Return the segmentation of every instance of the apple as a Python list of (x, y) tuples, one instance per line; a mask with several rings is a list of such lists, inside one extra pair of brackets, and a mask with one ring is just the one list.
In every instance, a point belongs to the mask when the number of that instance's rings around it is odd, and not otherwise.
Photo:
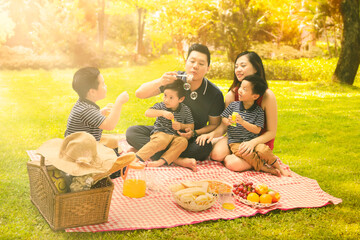
[(275, 203), (279, 201), (280, 199), (280, 194), (277, 192), (273, 190), (271, 190), (267, 193), (272, 196), (272, 202)]

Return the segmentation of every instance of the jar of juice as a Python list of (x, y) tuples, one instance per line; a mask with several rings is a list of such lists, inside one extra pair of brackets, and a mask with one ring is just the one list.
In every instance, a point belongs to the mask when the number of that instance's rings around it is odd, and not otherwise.
[(124, 178), (123, 191), (123, 195), (126, 196), (133, 198), (140, 198), (145, 196), (146, 189), (145, 174), (145, 166), (143, 163), (139, 162), (134, 162), (129, 165), (128, 165)]
[(233, 123), (230, 125), (236, 127), (237, 125), (236, 124), (236, 120), (238, 113), (237, 112), (233, 112), (232, 115), (232, 119)]

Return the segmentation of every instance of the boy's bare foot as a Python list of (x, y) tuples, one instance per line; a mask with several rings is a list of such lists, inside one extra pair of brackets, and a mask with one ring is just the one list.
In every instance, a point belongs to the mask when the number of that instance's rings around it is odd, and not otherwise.
[(175, 160), (174, 163), (180, 166), (184, 167), (189, 168), (195, 172), (197, 171), (197, 166), (196, 159), (192, 158), (179, 158)]
[(149, 167), (159, 167), (163, 165), (164, 165), (165, 161), (166, 160), (160, 159), (156, 161), (149, 161), (147, 165)]
[(290, 171), (287, 170), (280, 166), (279, 161), (276, 160), (278, 160), (277, 158), (273, 164), (272, 164), (274, 168), (275, 168), (279, 171), (281, 175), (288, 177), (291, 177), (291, 175)]
[(131, 147), (127, 150), (128, 154), (130, 152), (132, 152), (136, 153), (137, 151), (138, 150), (133, 147)]
[(260, 168), (261, 171), (265, 172), (270, 173), (276, 176), (281, 177), (281, 172), (277, 169), (272, 167), (268, 167), (264, 165), (263, 164)]

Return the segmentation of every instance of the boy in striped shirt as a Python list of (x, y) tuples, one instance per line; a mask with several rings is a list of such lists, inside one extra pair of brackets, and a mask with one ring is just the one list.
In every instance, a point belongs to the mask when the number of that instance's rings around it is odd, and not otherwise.
[(189, 168), (196, 172), (196, 167), (190, 159), (178, 157), (187, 147), (188, 141), (185, 137), (179, 136), (178, 132), (183, 131), (186, 129), (194, 130), (194, 121), (189, 107), (182, 103), (185, 98), (184, 82), (181, 80), (177, 80), (174, 82), (165, 86), (164, 89), (163, 101), (157, 103), (145, 112), (145, 116), (157, 119), (154, 124), (154, 129), (151, 133), (149, 142), (142, 147), (136, 154), (137, 159), (143, 161), (147, 161), (156, 153), (160, 151), (165, 150), (159, 160), (148, 162), (147, 166), (154, 167), (158, 167), (164, 165), (165, 163), (170, 164), (175, 161), (178, 165)]
[[(277, 157), (272, 152), (265, 144), (259, 144), (255, 147), (255, 151), (251, 154), (247, 156), (239, 155), (238, 152), (239, 147), (242, 142), (249, 141), (259, 136), (261, 130), (264, 126), (264, 110), (259, 106), (255, 102), (260, 96), (264, 94), (267, 88), (265, 81), (260, 76), (253, 74), (255, 75), (246, 76), (241, 83), (239, 90), (239, 101), (235, 101), (229, 104), (229, 106), (221, 114), (223, 123), (228, 127), (227, 131), (228, 137), (228, 144), (231, 152), (237, 157), (243, 159), (247, 162), (257, 171), (271, 172), (268, 170), (273, 166), (276, 170), (276, 175), (279, 176), (284, 175), (289, 177), (290, 173), (287, 170), (283, 169), (277, 161)], [(265, 148), (264, 154), (259, 156), (256, 150), (260, 148)], [(233, 120), (232, 118), (233, 114), (237, 117)]]
[[(119, 156), (118, 149), (118, 141), (115, 137), (108, 134), (106, 136), (102, 135), (102, 130), (113, 130), (118, 122), (119, 121), (122, 105), (128, 101), (129, 97), (128, 93), (125, 91), (118, 96), (112, 108), (106, 107), (102, 109), (96, 104), (96, 102), (106, 97), (107, 89), (104, 79), (97, 68), (91, 67), (80, 68), (74, 75), (72, 85), (72, 87), (79, 96), (78, 100), (73, 107), (68, 118), (67, 124), (67, 128), (64, 135), (65, 137), (73, 133), (83, 131), (93, 135), (96, 140), (108, 147), (114, 149), (117, 156)], [(112, 174), (110, 177), (115, 178), (121, 176), (119, 171)]]
[(80, 68), (74, 75), (72, 85), (72, 86), (79, 96), (78, 100), (73, 107), (70, 113), (67, 123), (67, 128), (65, 132), (65, 137), (75, 132), (85, 131), (93, 135), (98, 142), (101, 139), (103, 130), (113, 130), (116, 126), (120, 118), (121, 109), (123, 104), (129, 100), (129, 96), (126, 91), (121, 93), (117, 98), (112, 108), (111, 109), (107, 108), (100, 109), (96, 102), (105, 98), (107, 91), (107, 87), (102, 76), (97, 68), (91, 67)]

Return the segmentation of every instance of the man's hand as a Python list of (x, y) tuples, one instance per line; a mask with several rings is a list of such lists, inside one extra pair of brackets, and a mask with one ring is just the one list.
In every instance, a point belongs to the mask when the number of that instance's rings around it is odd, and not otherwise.
[(161, 85), (162, 86), (164, 86), (174, 82), (176, 80), (177, 72), (167, 72), (165, 73), (164, 73), (160, 79)]
[(178, 131), (177, 132), (179, 135), (184, 137), (189, 140), (190, 139), (191, 139), (193, 135), (193, 131), (189, 128), (186, 128), (185, 131), (185, 133)]

